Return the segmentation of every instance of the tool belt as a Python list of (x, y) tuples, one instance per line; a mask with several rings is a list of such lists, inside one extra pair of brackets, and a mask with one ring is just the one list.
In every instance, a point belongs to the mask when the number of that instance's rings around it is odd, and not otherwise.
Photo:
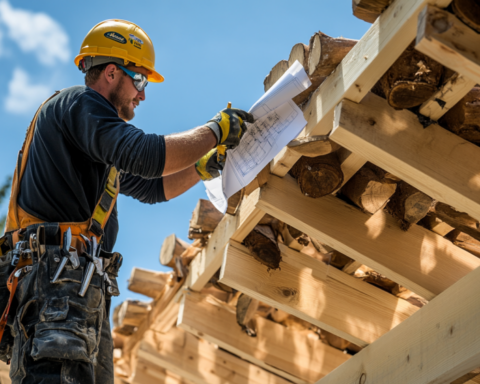
[[(100, 274), (109, 268), (109, 273), (101, 276), (107, 283), (107, 295), (119, 295), (115, 278), (121, 263), (121, 254), (111, 254), (98, 250), (97, 254), (91, 256), (91, 242), (99, 244), (104, 233), (104, 229), (113, 210), (120, 188), (120, 174), (114, 166), (110, 168), (104, 191), (99, 199), (90, 219), (83, 222), (59, 223), (47, 223), (23, 210), (17, 203), (22, 178), (26, 168), (29, 151), (34, 135), (38, 116), (44, 104), (51, 99), (58, 95), (61, 91), (57, 91), (40, 106), (28, 128), (25, 140), (19, 153), (13, 178), (5, 231), (5, 236), (0, 238), (0, 313), (4, 313), (0, 319), (0, 359), (7, 360), (12, 339), (8, 334), (7, 323), (11, 323), (10, 313), (16, 313), (11, 309), (15, 306), (14, 298), (19, 281), (33, 270), (50, 248), (54, 249), (60, 255), (59, 262), (64, 258), (70, 259), (71, 264), (77, 259), (90, 271), (88, 275)], [(70, 233), (70, 243), (66, 250), (64, 242), (66, 232)], [(57, 281), (61, 281), (62, 270), (58, 272)], [(73, 270), (84, 270), (77, 265)], [(68, 263), (64, 261), (64, 269)], [(70, 255), (75, 251), (75, 256)], [(109, 277), (113, 274), (113, 280)]]

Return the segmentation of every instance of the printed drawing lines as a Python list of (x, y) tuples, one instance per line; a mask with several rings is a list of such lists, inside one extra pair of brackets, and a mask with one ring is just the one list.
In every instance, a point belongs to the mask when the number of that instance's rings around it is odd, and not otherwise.
[(264, 160), (275, 146), (276, 141), (281, 133), (292, 123), (298, 114), (296, 110), (289, 106), (281, 117), (275, 110), (259, 120), (255, 124), (250, 125), (245, 135), (242, 139), (242, 144), (231, 154), (234, 158), (235, 169), (243, 176), (247, 174)]

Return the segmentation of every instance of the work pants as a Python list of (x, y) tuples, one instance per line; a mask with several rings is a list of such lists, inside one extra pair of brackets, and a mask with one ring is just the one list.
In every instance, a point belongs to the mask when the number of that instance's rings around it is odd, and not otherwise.
[(80, 256), (80, 267), (74, 270), (69, 263), (55, 283), (50, 283), (62, 257), (59, 246), (47, 246), (47, 251), (19, 283), (15, 296), (15, 307), (9, 318), (9, 323), (14, 342), (11, 361), (10, 375), (13, 384), (113, 384), (113, 347), (108, 316), (110, 299), (105, 293), (105, 284), (102, 276), (95, 273), (86, 294), (82, 299), (78, 294), (87, 260)]

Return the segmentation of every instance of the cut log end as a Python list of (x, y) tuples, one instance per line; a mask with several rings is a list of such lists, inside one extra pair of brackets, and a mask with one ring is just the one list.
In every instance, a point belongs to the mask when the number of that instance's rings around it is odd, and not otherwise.
[(474, 87), (471, 91), (454, 106), (438, 121), (444, 127), (466, 140), (480, 146), (480, 87)]
[(364, 211), (373, 214), (384, 207), (396, 190), (396, 182), (392, 180), (388, 173), (370, 163), (368, 163), (349, 180), (341, 190), (341, 194), (347, 197), (356, 205)]
[(426, 216), (433, 204), (433, 199), (410, 185), (402, 181), (403, 182), (398, 183), (396, 191), (389, 202), (386, 207), (387, 212), (391, 214), (397, 221), (402, 229), (406, 231), (413, 225), (417, 223)]
[(165, 239), (162, 245), (160, 252), (160, 263), (165, 266), (168, 266), (174, 269), (175, 265), (175, 257), (179, 256), (189, 247), (188, 243), (176, 237), (176, 235), (172, 234)]
[(373, 23), (377, 18), (388, 6), (393, 0), (352, 0), (352, 8), (354, 16), (369, 23)]
[(425, 55), (415, 49), (413, 41), (408, 47), (382, 77), (379, 81), (379, 85), (374, 87), (374, 89), (381, 88), (382, 92), (375, 92), (378, 94), (383, 93), (391, 106), (397, 109), (411, 108), (422, 104), (433, 96), (442, 82), (445, 68), (439, 63)]
[(271, 71), (266, 77), (264, 81), (264, 91), (266, 92), (275, 84), (277, 80), (279, 80), (282, 75), (288, 70), (289, 66), (288, 61), (284, 60), (282, 60), (276, 64)]
[(480, 3), (476, 0), (453, 0), (452, 5), (452, 9), (459, 19), (471, 28), (480, 34)]
[(276, 236), (271, 227), (264, 225), (257, 225), (251, 233), (245, 238), (244, 243), (246, 247), (250, 250), (255, 259), (270, 269), (279, 269), (281, 260), (282, 260), (280, 251), (276, 240)]
[(438, 90), (436, 85), (429, 84), (422, 82), (402, 81), (398, 81), (389, 91), (387, 100), (391, 106), (397, 109), (412, 108), (422, 104), (427, 100)]
[(302, 156), (290, 171), (290, 174), (296, 179), (302, 193), (307, 196), (313, 198), (317, 198), (328, 195), (340, 187), (343, 181), (343, 174), (340, 163), (335, 153), (332, 153), (327, 155), (310, 158)]

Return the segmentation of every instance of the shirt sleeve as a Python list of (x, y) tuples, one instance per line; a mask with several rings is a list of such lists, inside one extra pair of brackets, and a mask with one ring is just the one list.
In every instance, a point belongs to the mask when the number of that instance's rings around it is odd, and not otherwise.
[(143, 203), (153, 204), (167, 201), (165, 197), (163, 183), (163, 178), (151, 179), (147, 179), (129, 174), (124, 174), (120, 182), (120, 193), (124, 195), (133, 197)]
[(63, 116), (62, 126), (63, 132), (71, 144), (84, 153), (94, 161), (115, 166), (118, 170), (122, 170), (132, 175), (148, 179), (162, 177), (165, 163), (165, 140), (163, 135), (148, 134), (119, 118), (116, 109), (102, 96), (92, 90), (84, 93), (74, 100)]

